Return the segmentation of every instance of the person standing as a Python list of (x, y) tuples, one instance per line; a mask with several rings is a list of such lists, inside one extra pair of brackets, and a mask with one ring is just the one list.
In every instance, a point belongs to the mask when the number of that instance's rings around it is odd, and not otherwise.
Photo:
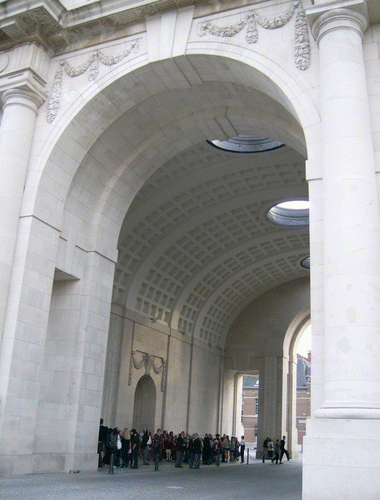
[(270, 438), (268, 437), (264, 440), (263, 445), (263, 453), (262, 458), (264, 464), (265, 459), (268, 458), (268, 444), (270, 440)]
[(180, 435), (178, 437), (178, 445), (177, 443), (178, 449), (176, 459), (175, 467), (178, 468), (182, 468), (183, 466), (182, 465), (183, 457), (186, 447), (185, 433), (183, 430)]
[(282, 460), (284, 453), (287, 457), (288, 462), (290, 460), (290, 456), (289, 453), (287, 449), (285, 449), (285, 444), (286, 438), (284, 435), (280, 442), (280, 463), (282, 463)]
[(222, 447), (222, 442), (219, 434), (216, 434), (214, 442), (214, 450), (215, 462), (216, 466), (220, 466), (221, 456), (223, 452)]
[(206, 433), (203, 440), (203, 464), (207, 465), (210, 463), (211, 453), (210, 436)]
[(131, 457), (129, 452), (130, 450), (130, 434), (128, 430), (128, 428), (124, 428), (124, 429), (121, 435), (121, 439), (122, 447), (120, 453), (121, 467), (126, 468), (129, 466)]
[(194, 465), (193, 469), (199, 469), (200, 467), (201, 458), (202, 454), (202, 442), (200, 438), (196, 432), (193, 437), (194, 437), (193, 443), (194, 459)]
[(224, 460), (227, 464), (228, 462), (230, 446), (230, 442), (228, 434), (224, 439), (222, 445), (223, 449)]
[(134, 469), (138, 469), (138, 457), (139, 453), (140, 443), (139, 435), (135, 429), (132, 429), (131, 434), (131, 441), (132, 459), (133, 467)]
[(240, 453), (241, 463), (244, 463), (244, 457), (245, 447), (245, 443), (244, 436), (241, 436), (240, 445)]
[(274, 447), (274, 455), (272, 459), (272, 463), (274, 463), (274, 461), (277, 465), (279, 463), (280, 455), (280, 441), (281, 440), (277, 439), (275, 444)]
[(268, 458), (272, 459), (274, 455), (274, 446), (273, 442), (271, 438), (268, 438), (267, 449), (268, 447)]
[(194, 435), (190, 435), (189, 437), (188, 435), (188, 443), (187, 448), (188, 452), (189, 468), (192, 469), (194, 465)]
[(141, 444), (141, 449), (143, 461), (143, 465), (149, 465), (148, 461), (149, 455), (149, 451), (148, 444), (149, 436), (148, 429), (143, 429), (143, 432)]
[(160, 470), (159, 469), (159, 465), (161, 454), (162, 440), (162, 432), (160, 428), (158, 428), (156, 434), (153, 436), (152, 441), (153, 456), (155, 468), (153, 469), (156, 471)]
[(98, 462), (98, 468), (101, 468), (103, 465), (103, 461), (106, 451), (106, 445), (108, 432), (108, 428), (104, 425), (103, 417), (102, 419), (101, 417), (100, 422), (98, 441), (98, 455), (99, 453)]

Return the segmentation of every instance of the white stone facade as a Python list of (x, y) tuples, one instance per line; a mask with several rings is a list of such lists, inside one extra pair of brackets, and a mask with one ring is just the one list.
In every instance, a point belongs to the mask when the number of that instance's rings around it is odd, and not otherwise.
[[(380, 442), (379, 238), (380, 102), (380, 7), (377, 0), (282, 0), (221, 3), (185, 0), (156, 2), (18, 2), (0, 1), (0, 91), (2, 98), (0, 137), (0, 237), (0, 330), (0, 475), (50, 471), (90, 470), (97, 466), (96, 448), (99, 418), (104, 417), (106, 425), (163, 427), (175, 431), (240, 433), (239, 378), (244, 373), (260, 374), (259, 444), (268, 432), (274, 439), (286, 433), (295, 457), (294, 372), (296, 339), (310, 320), (313, 333), (312, 372), (312, 415), (305, 438), (303, 500), (379, 499), (380, 459), (374, 454), (370, 464), (359, 462), (355, 451), (366, 438), (375, 450)], [(310, 199), (310, 232), (276, 227), (266, 220), (266, 210), (287, 198)], [(207, 141), (227, 139), (251, 135), (280, 140), (285, 147), (263, 154), (232, 154), (215, 149)], [(310, 275), (299, 263), (310, 254)]]

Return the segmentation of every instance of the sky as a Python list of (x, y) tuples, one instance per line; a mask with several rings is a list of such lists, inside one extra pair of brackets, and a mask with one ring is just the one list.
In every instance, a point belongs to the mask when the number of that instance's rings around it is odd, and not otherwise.
[(298, 353), (305, 357), (307, 357), (307, 353), (311, 350), (311, 326), (310, 326), (308, 327), (307, 327), (298, 345)]

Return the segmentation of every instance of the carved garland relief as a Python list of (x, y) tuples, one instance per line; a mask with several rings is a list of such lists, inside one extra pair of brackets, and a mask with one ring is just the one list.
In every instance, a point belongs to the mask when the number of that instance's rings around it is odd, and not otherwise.
[[(310, 46), (308, 26), (304, 9), (301, 0), (295, 0), (288, 11), (284, 14), (269, 18), (261, 16), (255, 11), (250, 11), (243, 20), (234, 25), (223, 27), (219, 27), (215, 25), (210, 21), (202, 21), (198, 27), (198, 37), (204, 36), (208, 33), (217, 37), (233, 37), (239, 33), (246, 27), (246, 42), (250, 44), (258, 42), (258, 26), (264, 29), (276, 29), (285, 26), (292, 18), (296, 10), (297, 11), (295, 23), (295, 45), (294, 56), (296, 67), (301, 70), (306, 70), (310, 64)], [(63, 73), (72, 78), (82, 75), (89, 69), (89, 81), (95, 80), (99, 72), (99, 64), (110, 66), (117, 64), (130, 55), (132, 51), (137, 52), (139, 49), (139, 42), (136, 40), (129, 44), (128, 48), (119, 54), (112, 56), (106, 56), (99, 50), (94, 51), (84, 63), (76, 67), (72, 67), (66, 60), (62, 60), (58, 69), (55, 75), (48, 105), (47, 120), (50, 124), (56, 118), (61, 98)]]
[(62, 87), (63, 73), (72, 78), (82, 75), (89, 69), (89, 81), (95, 80), (99, 72), (99, 63), (100, 63), (106, 66), (113, 66), (130, 55), (132, 51), (137, 52), (139, 48), (139, 42), (136, 40), (129, 44), (128, 48), (122, 52), (114, 56), (106, 56), (99, 50), (94, 51), (84, 63), (76, 67), (72, 67), (66, 60), (62, 60), (58, 69), (55, 75), (53, 85), (48, 104), (47, 120), (50, 124), (55, 119), (57, 115), (61, 97)]
[[(157, 376), (162, 372), (161, 385), (161, 392), (165, 392), (166, 382), (166, 378), (165, 361), (163, 358), (140, 351), (132, 351), (130, 361), (128, 385), (131, 385), (132, 381), (132, 372), (134, 367), (137, 371), (138, 370), (144, 367), (145, 369), (145, 375), (150, 375), (152, 370)], [(156, 360), (159, 360), (160, 365), (156, 365)], [(140, 360), (136, 359), (136, 355), (138, 353)]]
[(262, 28), (271, 30), (281, 28), (287, 24), (292, 18), (297, 9), (295, 24), (295, 51), (294, 56), (296, 67), (301, 70), (306, 70), (310, 64), (310, 46), (308, 26), (304, 9), (301, 0), (295, 0), (288, 11), (284, 15), (280, 15), (269, 18), (260, 16), (256, 11), (250, 11), (243, 20), (234, 25), (222, 27), (217, 26), (209, 21), (204, 21), (198, 24), (198, 37), (204, 36), (208, 33), (217, 37), (233, 37), (239, 33), (246, 27), (246, 42), (250, 44), (258, 42), (258, 25)]

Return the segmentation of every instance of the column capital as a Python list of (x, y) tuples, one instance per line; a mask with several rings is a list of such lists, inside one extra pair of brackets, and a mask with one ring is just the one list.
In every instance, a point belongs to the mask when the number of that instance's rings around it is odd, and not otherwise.
[(350, 29), (358, 32), (362, 37), (367, 28), (368, 24), (364, 0), (351, 0), (347, 1), (337, 1), (333, 3), (325, 4), (320, 4), (307, 9), (306, 13), (311, 29), (313, 36), (319, 45), (320, 40), (325, 34), (335, 30), (344, 29)]
[(38, 109), (42, 104), (44, 100), (41, 96), (36, 93), (32, 91), (19, 88), (13, 88), (5, 91), (2, 95), (3, 108), (9, 105), (19, 105), (28, 107), (32, 109), (36, 114)]

